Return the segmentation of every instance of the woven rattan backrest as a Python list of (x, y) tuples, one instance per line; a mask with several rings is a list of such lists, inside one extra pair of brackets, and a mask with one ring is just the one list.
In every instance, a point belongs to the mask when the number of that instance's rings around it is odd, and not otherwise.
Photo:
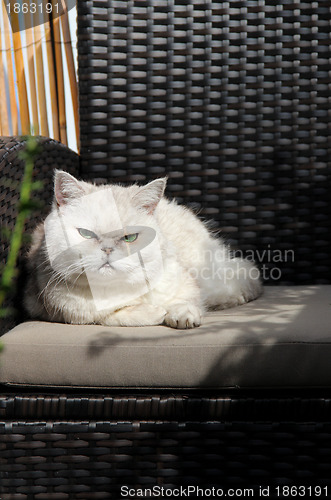
[(255, 257), (260, 263), (268, 265), (269, 282), (305, 283), (330, 281), (330, 167), (331, 130), (330, 125), (330, 30), (331, 14), (329, 1), (251, 0), (212, 1), (204, 0), (79, 0), (78, 5), (78, 32), (82, 174), (87, 177), (104, 177), (121, 182), (144, 181), (165, 175), (169, 177), (167, 194), (200, 209), (202, 216), (214, 219), (226, 238)]

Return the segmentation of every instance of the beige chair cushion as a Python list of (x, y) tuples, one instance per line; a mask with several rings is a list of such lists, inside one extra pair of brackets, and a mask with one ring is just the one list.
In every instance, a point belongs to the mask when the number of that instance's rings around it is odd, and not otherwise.
[(79, 326), (35, 321), (21, 324), (3, 336), (4, 349), (0, 357), (0, 382), (7, 384), (37, 386), (61, 386), (133, 388), (221, 388), (236, 387), (249, 388), (314, 387), (331, 386), (331, 285), (303, 287), (266, 287), (263, 296), (255, 301), (236, 308), (208, 314), (200, 328), (189, 330), (175, 330), (164, 326), (150, 327), (104, 327), (96, 325)]

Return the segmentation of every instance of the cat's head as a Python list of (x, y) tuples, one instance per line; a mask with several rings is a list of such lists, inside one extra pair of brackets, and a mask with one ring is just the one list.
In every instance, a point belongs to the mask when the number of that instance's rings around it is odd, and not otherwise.
[(155, 212), (164, 192), (166, 182), (165, 178), (157, 179), (144, 186), (133, 185), (128, 187), (116, 185), (107, 185), (97, 186), (91, 183), (80, 181), (64, 171), (55, 171), (53, 208), (45, 223), (45, 233), (46, 249), (51, 265), (56, 273), (69, 280), (75, 279), (81, 274), (85, 274), (91, 282), (124, 284), (128, 286), (139, 286), (142, 280), (150, 279), (160, 274), (162, 259), (159, 239), (160, 235)]

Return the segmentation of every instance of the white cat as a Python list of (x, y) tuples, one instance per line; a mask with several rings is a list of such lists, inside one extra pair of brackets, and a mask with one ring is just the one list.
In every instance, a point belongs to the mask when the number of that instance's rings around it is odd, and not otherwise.
[(36, 228), (28, 258), (29, 277), (24, 300), (25, 306), (31, 317), (65, 323), (135, 326), (164, 324), (174, 328), (185, 329), (199, 326), (206, 310), (233, 307), (255, 299), (261, 294), (262, 288), (258, 270), (251, 261), (231, 257), (229, 249), (220, 238), (213, 236), (207, 228), (190, 210), (162, 196), (167, 182), (165, 178), (157, 179), (144, 186), (96, 185), (76, 179), (65, 171), (55, 171), (54, 200), (51, 212), (44, 222)]

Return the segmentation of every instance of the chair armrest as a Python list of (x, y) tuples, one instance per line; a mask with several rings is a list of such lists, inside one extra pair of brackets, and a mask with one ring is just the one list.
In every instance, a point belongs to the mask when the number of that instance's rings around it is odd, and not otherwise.
[[(34, 198), (41, 202), (41, 208), (34, 211), (26, 224), (26, 233), (31, 232), (36, 223), (47, 213), (52, 197), (53, 186), (52, 177), (55, 168), (63, 169), (75, 175), (79, 173), (79, 156), (67, 147), (52, 139), (44, 137), (38, 137), (38, 142), (41, 146), (40, 151), (35, 161), (34, 174), (34, 180), (43, 181), (43, 188), (39, 191), (34, 192)], [(26, 141), (23, 137), (11, 136), (9, 137), (0, 137), (0, 226), (10, 232), (14, 229), (17, 212), (17, 203), (19, 199), (20, 186), (24, 170), (24, 163), (19, 154), (24, 149)], [(0, 334), (7, 331), (24, 318), (20, 307), (21, 301), (20, 293), (21, 281), (18, 277), (16, 290), (6, 301), (6, 307), (14, 307), (17, 311), (14, 316), (1, 321)], [(0, 266), (5, 264), (9, 246), (8, 239), (2, 233), (0, 241)], [(23, 266), (23, 256), (26, 248), (23, 244), (20, 253), (18, 268), (20, 273)]]

